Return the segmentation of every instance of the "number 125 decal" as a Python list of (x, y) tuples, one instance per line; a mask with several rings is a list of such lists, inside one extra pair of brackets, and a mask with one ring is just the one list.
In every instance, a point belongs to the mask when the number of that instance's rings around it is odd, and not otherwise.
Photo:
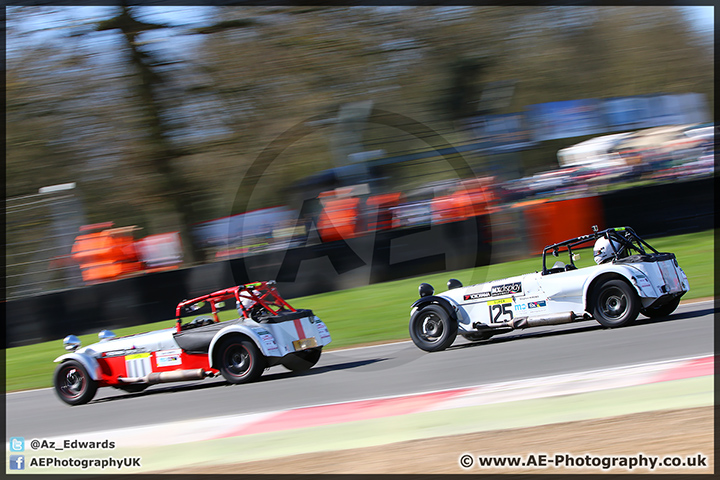
[(509, 299), (502, 299), (488, 302), (489, 314), (491, 323), (501, 323), (507, 321), (513, 320), (512, 304)]

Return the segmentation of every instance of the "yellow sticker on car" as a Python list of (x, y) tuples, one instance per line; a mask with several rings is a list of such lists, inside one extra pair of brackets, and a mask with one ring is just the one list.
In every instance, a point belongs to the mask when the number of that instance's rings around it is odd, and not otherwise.
[(152, 372), (151, 359), (151, 353), (138, 353), (138, 354), (125, 355), (126, 372), (128, 377), (142, 377), (151, 373)]
[(151, 354), (149, 353), (140, 353), (136, 354), (126, 355), (125, 358), (127, 360), (132, 360), (145, 358), (149, 358)]
[(505, 299), (500, 299), (488, 301), (487, 304), (490, 305), (503, 304), (508, 303), (512, 303), (512, 299), (510, 298), (503, 298)]

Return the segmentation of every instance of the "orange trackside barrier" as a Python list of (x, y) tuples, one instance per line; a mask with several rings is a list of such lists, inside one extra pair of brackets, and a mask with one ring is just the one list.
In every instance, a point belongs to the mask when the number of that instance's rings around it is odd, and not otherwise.
[(472, 195), (470, 191), (463, 190), (459, 190), (452, 195), (455, 210), (458, 220), (464, 220), (474, 216), (475, 212)]
[(493, 190), (494, 177), (485, 177), (481, 178), (475, 178), (463, 181), (461, 185), (465, 192), (470, 198), (471, 204), (474, 211), (470, 214), (475, 216), (482, 215), (489, 213), (489, 208), (493, 207), (496, 202), (495, 196)]
[(399, 192), (395, 193), (382, 194), (369, 197), (366, 201), (366, 206), (377, 208), (377, 214), (374, 219), (371, 219), (368, 225), (368, 230), (372, 231), (379, 230), (385, 230), (393, 228), (397, 226), (397, 222), (390, 208), (397, 207), (403, 198), (403, 194)]
[(324, 200), (324, 208), (318, 220), (318, 231), (323, 242), (328, 242), (343, 239), (348, 239), (357, 236), (357, 228), (359, 198), (338, 198)]
[(464, 190), (460, 190), (452, 194), (435, 198), (432, 202), (433, 219), (435, 223), (444, 223), (464, 220), (474, 215), (474, 208), (471, 196)]
[[(134, 246), (134, 239), (130, 233), (135, 227), (105, 229), (101, 231), (77, 236), (72, 249), (72, 258), (79, 263), (84, 281), (93, 282), (112, 279), (122, 275), (142, 270), (142, 263), (138, 261), (138, 256)], [(98, 224), (105, 227), (105, 224)]]
[(431, 201), (431, 207), (433, 223), (445, 223), (452, 220), (453, 210), (453, 203), (450, 195), (438, 196)]
[(120, 276), (123, 272), (122, 265), (117, 263), (112, 263), (108, 264), (104, 263), (98, 263), (94, 264), (83, 264), (81, 267), (83, 280), (87, 282), (96, 282), (111, 279)]
[(553, 201), (543, 200), (528, 202), (518, 205), (523, 211), (526, 228), (525, 228), (532, 254), (540, 254), (545, 246), (561, 241), (590, 233), (592, 225), (598, 225), (599, 229), (605, 228), (601, 200), (596, 195), (587, 197)]

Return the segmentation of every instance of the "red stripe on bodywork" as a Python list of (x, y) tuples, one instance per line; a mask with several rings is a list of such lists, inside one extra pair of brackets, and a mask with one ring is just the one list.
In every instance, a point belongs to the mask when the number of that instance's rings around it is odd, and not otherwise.
[(424, 411), (437, 403), (457, 397), (473, 389), (461, 389), (409, 396), (383, 399), (358, 401), (332, 405), (302, 408), (280, 412), (272, 417), (244, 426), (215, 438), (222, 438), (325, 425), (387, 417)]
[(301, 321), (301, 319), (295, 319), (294, 322), (295, 327), (298, 335), (298, 339), (303, 339), (307, 338), (304, 331)]

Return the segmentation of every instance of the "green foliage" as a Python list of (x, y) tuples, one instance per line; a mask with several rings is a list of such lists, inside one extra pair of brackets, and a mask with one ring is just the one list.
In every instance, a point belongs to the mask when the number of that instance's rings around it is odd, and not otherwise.
[[(453, 272), (446, 272), (295, 299), (291, 301), (294, 307), (311, 309), (326, 323), (333, 338), (329, 349), (380, 342), (407, 339), (410, 305), (418, 298), (417, 289), (420, 282), (431, 283), (439, 291), (444, 291), (448, 278), (457, 278), (466, 285), (527, 273), (541, 268), (540, 257), (528, 259)], [(683, 299), (693, 299), (711, 297), (714, 293), (714, 231), (696, 233), (655, 239), (649, 241), (657, 250), (675, 252), (680, 264), (688, 276), (691, 289)], [(6, 351), (6, 391), (13, 391), (50, 386), (54, 366), (52, 360), (63, 353), (61, 339), (34, 345), (11, 348)], [(115, 330), (119, 336), (173, 327), (173, 320), (165, 320), (154, 324), (141, 325)], [(581, 252), (581, 267), (592, 263), (591, 251)], [(83, 345), (97, 342), (97, 335), (80, 336)], [(224, 321), (226, 315), (231, 315), (232, 311), (222, 312)]]

